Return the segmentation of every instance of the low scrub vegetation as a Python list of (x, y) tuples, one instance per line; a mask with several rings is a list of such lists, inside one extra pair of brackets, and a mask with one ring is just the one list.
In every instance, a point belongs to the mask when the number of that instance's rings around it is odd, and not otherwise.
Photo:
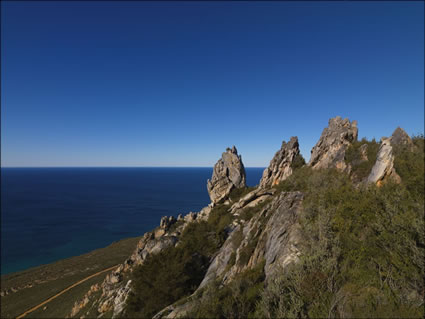
[[(204, 288), (196, 298), (195, 306), (186, 316), (193, 318), (326, 318), (333, 317), (354, 318), (424, 318), (424, 261), (425, 256), (424, 223), (424, 136), (413, 137), (415, 148), (395, 148), (395, 168), (403, 181), (398, 184), (388, 181), (381, 186), (359, 184), (347, 174), (334, 170), (313, 170), (305, 165), (298, 165), (290, 177), (276, 186), (277, 194), (286, 191), (300, 191), (304, 193), (303, 207), (300, 217), (301, 231), (303, 238), (299, 262), (274, 273), (274, 277), (265, 280), (264, 263), (237, 275), (233, 281), (225, 285), (215, 282)], [(196, 223), (188, 227), (182, 235), (181, 244), (152, 257), (134, 273), (134, 289), (128, 305), (126, 314), (130, 317), (150, 317), (165, 307), (194, 292), (201, 281), (212, 257), (227, 237), (227, 228), (234, 218), (228, 211), (229, 205), (220, 204), (213, 209), (208, 222)], [(362, 140), (348, 149), (346, 158), (358, 180), (367, 176), (375, 161), (379, 144)], [(258, 239), (253, 237), (241, 252), (239, 263), (247, 264)], [(236, 250), (244, 238), (240, 229), (234, 236), (232, 244)], [(246, 210), (244, 218), (251, 219), (259, 210), (257, 206), (254, 210)], [(361, 158), (360, 147), (367, 143), (367, 159)], [(232, 253), (230, 265), (236, 264), (236, 254)], [(239, 198), (248, 192), (239, 190)]]
[[(372, 168), (376, 161), (377, 155), (379, 148), (379, 143), (374, 139), (371, 141), (369, 141), (364, 138), (362, 140), (356, 141), (351, 145), (347, 148), (345, 155), (345, 162), (351, 166), (351, 173), (353, 177), (354, 181), (358, 182), (366, 178), (370, 173)], [(365, 147), (366, 149), (363, 155), (361, 151), (361, 147)]]
[[(127, 301), (125, 316), (129, 318), (144, 318), (151, 317), (167, 306), (193, 293), (203, 279), (213, 255), (222, 245), (228, 236), (228, 227), (232, 222), (234, 217), (229, 212), (229, 206), (222, 203), (215, 206), (211, 212), (208, 220), (189, 224), (181, 235), (179, 245), (166, 249), (155, 255), (150, 255), (144, 264), (134, 269), (132, 278), (133, 282), (132, 291)], [(230, 196), (236, 200), (248, 193), (251, 189), (235, 189)]]
[(249, 318), (254, 314), (255, 308), (260, 299), (260, 295), (262, 291), (265, 276), (264, 273), (264, 261), (252, 269), (249, 269), (237, 276), (232, 282), (225, 286), (220, 286), (219, 282), (214, 282), (205, 289), (194, 308), (187, 316), (189, 318)]
[(374, 318), (391, 317), (404, 318), (423, 318), (424, 277), (424, 190), (423, 186), (424, 170), (424, 160), (423, 137), (414, 139), (416, 147), (412, 152), (405, 149), (397, 152), (396, 169), (404, 180), (400, 185), (389, 182), (378, 188), (374, 185), (356, 188), (347, 175), (332, 171), (313, 171), (308, 168), (303, 168), (277, 187), (282, 190), (302, 190), (305, 194), (302, 224), (305, 241), (304, 253), (299, 263), (286, 270), (267, 286), (256, 309), (256, 315), (260, 317), (353, 317)]

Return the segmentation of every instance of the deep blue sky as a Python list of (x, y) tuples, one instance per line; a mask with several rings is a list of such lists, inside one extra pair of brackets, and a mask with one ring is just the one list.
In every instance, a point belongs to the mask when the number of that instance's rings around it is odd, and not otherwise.
[(156, 2), (2, 2), (1, 49), (1, 166), (212, 166), (227, 146), (236, 145), (246, 166), (266, 166), (281, 144), (293, 135), (298, 135), (302, 153), (307, 159), (329, 118), (338, 115), (358, 121), (359, 137), (378, 138), (390, 135), (397, 126), (404, 127), (409, 134), (424, 133), (424, 2), (268, 2)]

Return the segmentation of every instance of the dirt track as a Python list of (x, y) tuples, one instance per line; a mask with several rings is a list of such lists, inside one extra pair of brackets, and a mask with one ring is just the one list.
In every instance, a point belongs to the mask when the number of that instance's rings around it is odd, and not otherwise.
[(49, 298), (38, 305), (26, 311), (22, 314), (15, 319), (19, 319), (34, 311), (43, 306), (49, 302), (63, 294), (71, 289), (76, 286), (98, 275), (111, 270), (112, 270), (120, 265), (116, 265), (114, 266), (113, 266), (93, 274), (75, 283), (61, 291), (55, 295)]

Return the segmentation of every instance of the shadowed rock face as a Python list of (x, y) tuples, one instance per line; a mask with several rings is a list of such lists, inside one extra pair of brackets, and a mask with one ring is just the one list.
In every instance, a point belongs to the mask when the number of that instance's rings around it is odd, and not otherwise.
[(393, 133), (391, 137), (391, 144), (395, 146), (395, 145), (406, 146), (410, 148), (413, 148), (414, 146), (413, 142), (409, 136), (402, 128), (398, 127), (397, 127)]
[(231, 149), (227, 147), (226, 152), (222, 153), (222, 158), (215, 164), (211, 180), (207, 180), (207, 189), (212, 202), (214, 204), (227, 197), (233, 188), (239, 188), (246, 187), (246, 175), (243, 163), (240, 155), (238, 155), (236, 147), (234, 145)]
[(264, 188), (273, 186), (284, 180), (292, 174), (292, 168), (291, 166), (294, 159), (300, 152), (299, 150), (298, 137), (291, 137), (290, 141), (287, 144), (284, 140), (282, 143), (281, 149), (275, 154), (273, 158), (270, 162), (269, 167), (264, 170), (260, 183), (260, 187)]
[(357, 140), (358, 132), (357, 123), (356, 121), (350, 122), (347, 117), (345, 120), (338, 116), (330, 119), (328, 126), (324, 129), (318, 142), (313, 148), (311, 152), (311, 158), (308, 165), (309, 165), (313, 168), (330, 168), (334, 167), (341, 170), (345, 170), (347, 167), (344, 161), (345, 152), (348, 146)]

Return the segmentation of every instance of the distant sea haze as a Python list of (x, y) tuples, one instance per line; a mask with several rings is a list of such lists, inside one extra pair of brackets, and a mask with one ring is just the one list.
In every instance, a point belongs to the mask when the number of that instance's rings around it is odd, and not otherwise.
[[(165, 215), (174, 216), (200, 210), (210, 202), (206, 187), (206, 180), (211, 178), (212, 168), (1, 168), (1, 275), (52, 262), (61, 259), (82, 254), (108, 245), (114, 241), (129, 237), (140, 236), (159, 225), (160, 218)], [(246, 168), (248, 186), (258, 185), (264, 168)]]

